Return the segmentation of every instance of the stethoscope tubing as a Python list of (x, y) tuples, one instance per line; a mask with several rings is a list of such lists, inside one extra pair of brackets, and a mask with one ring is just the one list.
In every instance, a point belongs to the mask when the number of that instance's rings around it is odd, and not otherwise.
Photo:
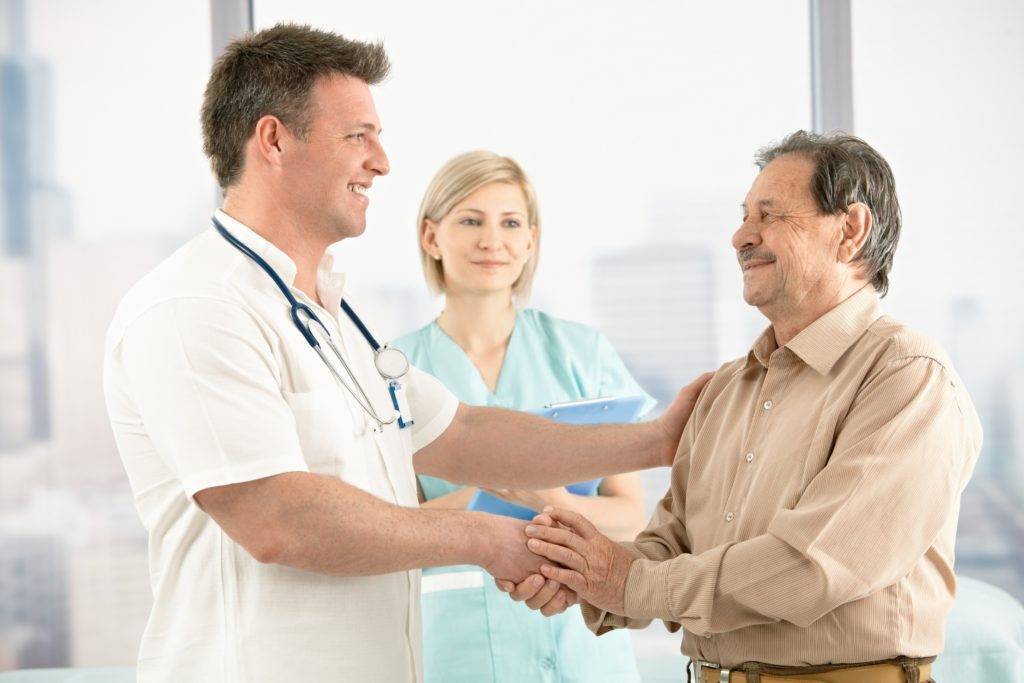
[[(212, 221), (217, 232), (229, 243), (255, 263), (270, 277), (287, 300), (290, 306), (290, 314), (294, 325), (321, 359), (333, 376), (352, 396), (364, 411), (382, 428), (395, 422), (400, 416), (396, 414), (386, 421), (378, 415), (369, 398), (334, 342), (329, 331), (316, 314), (308, 305), (298, 301), (276, 271), (260, 256), (236, 237), (214, 216)], [(382, 347), (348, 303), (342, 300), (340, 304), (342, 309), (360, 332), (376, 355), (380, 353)], [(345, 381), (329, 361), (319, 341), (313, 333), (309, 322), (314, 321), (323, 332), (328, 346), (343, 368), (358, 392), (354, 391), (349, 383)], [(387, 377), (378, 369), (383, 378), (390, 382), (397, 378)], [(306, 322), (301, 321), (301, 315), (307, 316)]]

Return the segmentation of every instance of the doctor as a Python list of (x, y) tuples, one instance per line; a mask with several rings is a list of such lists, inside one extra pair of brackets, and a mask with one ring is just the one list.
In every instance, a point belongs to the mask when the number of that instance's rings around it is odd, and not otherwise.
[[(439, 382), (380, 349), (353, 309), (342, 310), (344, 279), (332, 269), (326, 246), (364, 232), (368, 188), (389, 170), (369, 86), (383, 80), (389, 67), (383, 48), (301, 26), (279, 25), (233, 42), (213, 68), (202, 107), (204, 147), (226, 197), (215, 221), (134, 286), (122, 300), (108, 331), (104, 372), (106, 404), (140, 515), (150, 535), (150, 564), (154, 603), (138, 655), (139, 681), (420, 681), (419, 567), (476, 563), (498, 578), (522, 581), (538, 569), (540, 560), (526, 549), (522, 522), (465, 511), (418, 509), (412, 457), (424, 473), (461, 483), (522, 488), (542, 488), (670, 463), (702, 381), (685, 388), (659, 421), (635, 425), (574, 428), (513, 412), (461, 405)], [(543, 588), (531, 604), (557, 610), (574, 596), (557, 585)]]

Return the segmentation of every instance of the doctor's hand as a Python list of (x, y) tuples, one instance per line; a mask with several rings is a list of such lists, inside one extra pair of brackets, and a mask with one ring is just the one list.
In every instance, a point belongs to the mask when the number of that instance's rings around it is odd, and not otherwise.
[(692, 413), (700, 393), (715, 373), (708, 372), (701, 375), (680, 390), (673, 401), (655, 421), (657, 425), (664, 433), (666, 437), (666, 449), (661, 459), (664, 466), (672, 466), (684, 428)]
[(527, 544), (530, 550), (552, 561), (541, 566), (541, 574), (575, 591), (580, 598), (600, 609), (619, 615), (623, 615), (625, 588), (629, 570), (636, 557), (624, 548), (599, 532), (589, 520), (575, 512), (547, 507), (525, 530), (530, 539)]
[(526, 523), (517, 519), (484, 513), (472, 513), (480, 515), (483, 525), (479, 539), (481, 545), (479, 565), (495, 578), (520, 583), (533, 574), (539, 574), (541, 565), (546, 560), (527, 549), (527, 538), (524, 533)]

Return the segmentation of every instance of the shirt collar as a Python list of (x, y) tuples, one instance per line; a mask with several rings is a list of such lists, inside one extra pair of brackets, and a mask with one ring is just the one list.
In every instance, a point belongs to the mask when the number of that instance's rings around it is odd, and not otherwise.
[(786, 346), (817, 372), (826, 376), (835, 364), (850, 347), (859, 339), (872, 323), (882, 315), (879, 298), (875, 289), (869, 284), (829, 311), (796, 335)]
[[(842, 356), (882, 314), (878, 294), (870, 284), (864, 287), (810, 324), (784, 346), (820, 374), (827, 375)], [(773, 327), (769, 326), (759, 337), (750, 349), (746, 367), (754, 360), (767, 369), (769, 358), (778, 348)]]
[[(227, 214), (221, 208), (215, 212), (216, 218), (240, 241), (265, 260), (289, 287), (293, 287), (297, 271), (294, 261), (284, 252), (244, 224)], [(317, 269), (317, 290), (324, 307), (329, 311), (335, 311), (339, 307), (344, 287), (345, 274), (333, 272), (334, 257), (329, 247)]]

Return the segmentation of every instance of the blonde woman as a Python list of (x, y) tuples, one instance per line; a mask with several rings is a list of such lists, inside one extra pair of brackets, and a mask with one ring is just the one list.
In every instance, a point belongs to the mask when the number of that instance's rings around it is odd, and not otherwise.
[[(644, 395), (648, 411), (655, 402), (638, 386), (604, 335), (581, 324), (560, 320), (534, 309), (523, 309), (537, 266), (541, 232), (537, 202), (530, 182), (515, 160), (480, 150), (454, 157), (433, 178), (419, 210), (418, 234), (424, 270), (430, 290), (445, 295), (444, 310), (434, 322), (395, 341), (415, 365), (439, 378), (464, 403), (527, 410), (549, 403), (602, 396)], [(577, 606), (550, 620), (507, 597), (477, 567), (463, 566), (423, 570), (424, 665), (426, 680), (451, 682), (596, 681), (639, 681), (628, 631), (615, 631), (598, 639), (586, 629)], [(563, 488), (535, 491), (490, 491), (507, 501), (536, 510), (549, 504), (582, 512), (609, 536), (631, 540), (643, 525), (642, 490), (636, 473), (605, 477), (595, 496), (576, 495)], [(477, 491), (421, 474), (421, 502), (425, 507), (466, 508)]]

